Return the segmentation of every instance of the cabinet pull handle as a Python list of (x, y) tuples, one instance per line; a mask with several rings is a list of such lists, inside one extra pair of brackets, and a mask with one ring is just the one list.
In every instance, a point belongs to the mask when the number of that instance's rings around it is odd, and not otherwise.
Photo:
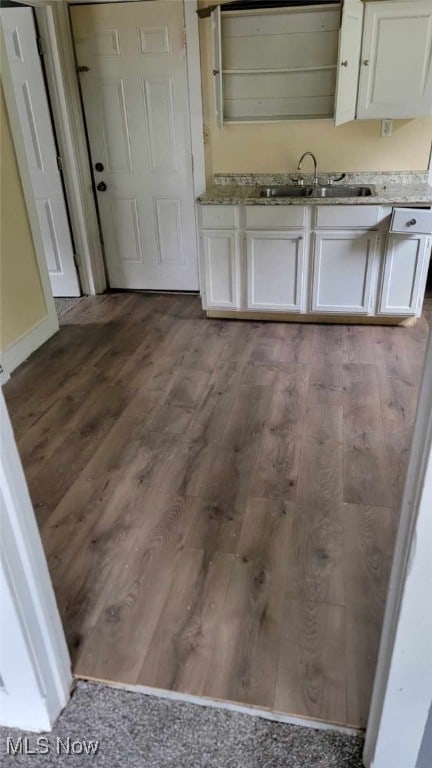
[(417, 224), (416, 218), (415, 220), (414, 218), (412, 219), (407, 222), (408, 226), (413, 226)]
[(348, 67), (348, 61), (346, 60), (344, 61), (342, 61), (341, 64), (342, 67)]

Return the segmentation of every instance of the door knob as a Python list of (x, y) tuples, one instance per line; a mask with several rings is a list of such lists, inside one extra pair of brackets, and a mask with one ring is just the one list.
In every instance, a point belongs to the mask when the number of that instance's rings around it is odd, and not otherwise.
[(344, 61), (342, 61), (341, 64), (342, 67), (348, 67), (348, 61), (346, 60)]
[(101, 192), (103, 192), (107, 190), (107, 186), (105, 182), (101, 181), (97, 186), (97, 190)]
[(101, 162), (97, 162), (95, 165), (95, 170), (98, 172), (102, 172), (104, 170), (104, 166)]

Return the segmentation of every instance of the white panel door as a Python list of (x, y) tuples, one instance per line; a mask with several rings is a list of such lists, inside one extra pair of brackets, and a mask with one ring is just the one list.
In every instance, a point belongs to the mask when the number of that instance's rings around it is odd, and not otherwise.
[(422, 281), (430, 255), (430, 238), (420, 235), (407, 236), (389, 234), (387, 240), (382, 284), (379, 308), (379, 314), (402, 315), (414, 315), (418, 313)]
[(360, 0), (344, 0), (342, 11), (342, 17), (339, 41), (338, 63), (335, 108), (335, 126), (355, 119), (360, 61), (362, 34), (364, 3)]
[(357, 111), (357, 119), (390, 118), (407, 118), (432, 115), (432, 0), (407, 0), (403, 2), (388, 0), (366, 4)]
[(372, 311), (372, 279), (379, 239), (378, 232), (347, 231), (345, 232), (316, 232), (314, 236), (313, 265), (312, 311), (324, 313), (335, 312), (344, 313), (367, 314)]
[(0, 12), (6, 47), (28, 163), (53, 294), (56, 297), (81, 295), (74, 259), (73, 248), (61, 177), (57, 161), (57, 152), (40, 58), (37, 47), (36, 32), (32, 9), (21, 7), (17, 8), (2, 8)]
[(199, 287), (185, 43), (183, 3), (169, 0), (152, 2), (106, 3), (70, 7), (78, 64), (89, 69), (81, 73), (80, 78), (110, 286), (116, 288), (167, 290), (195, 290)]
[(240, 290), (240, 258), (238, 236), (237, 232), (226, 230), (202, 231), (205, 283), (205, 296), (203, 296), (205, 306), (209, 308), (232, 309), (239, 309), (241, 305)]
[(302, 233), (294, 232), (256, 231), (247, 233), (247, 308), (251, 309), (298, 312), (303, 309), (304, 279), (304, 241)]

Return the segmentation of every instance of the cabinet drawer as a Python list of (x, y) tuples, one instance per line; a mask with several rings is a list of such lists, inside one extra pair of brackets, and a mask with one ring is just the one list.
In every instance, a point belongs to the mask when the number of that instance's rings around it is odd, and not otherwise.
[(300, 229), (305, 226), (305, 206), (278, 206), (265, 205), (261, 206), (245, 206), (245, 226), (248, 228), (263, 228), (267, 229), (276, 228), (291, 228)]
[(315, 226), (319, 228), (347, 228), (351, 229), (358, 228), (372, 228), (378, 225), (385, 216), (382, 211), (380, 206), (373, 206), (363, 205), (359, 206), (353, 205), (346, 205), (334, 206), (316, 206), (315, 221)]
[(432, 234), (432, 210), (428, 209), (398, 208), (394, 208), (393, 210), (390, 228), (390, 232), (409, 234)]
[(201, 205), (201, 220), (203, 228), (233, 228), (237, 226), (237, 207), (233, 205)]

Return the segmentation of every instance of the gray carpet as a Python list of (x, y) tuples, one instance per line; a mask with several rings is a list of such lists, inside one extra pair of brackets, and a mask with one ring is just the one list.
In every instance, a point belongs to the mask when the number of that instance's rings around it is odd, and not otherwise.
[(62, 297), (58, 298), (54, 298), (55, 305), (58, 318), (62, 317), (66, 313), (72, 308), (79, 302), (81, 301), (82, 297)]
[[(29, 736), (31, 747), (35, 746), (37, 735), (0, 729), (0, 753), (2, 765), (26, 766), (30, 767), (73, 766), (77, 768), (91, 764), (99, 768), (118, 768), (123, 765), (132, 768), (360, 768), (363, 739), (359, 736), (347, 736), (334, 732), (311, 729), (273, 722), (257, 717), (115, 689), (107, 686), (80, 682), (65, 710), (58, 720), (52, 733), (48, 735), (49, 754), (6, 756), (6, 737)], [(99, 740), (99, 747), (95, 756), (57, 754), (57, 737), (64, 743), (68, 737), (73, 740)]]

